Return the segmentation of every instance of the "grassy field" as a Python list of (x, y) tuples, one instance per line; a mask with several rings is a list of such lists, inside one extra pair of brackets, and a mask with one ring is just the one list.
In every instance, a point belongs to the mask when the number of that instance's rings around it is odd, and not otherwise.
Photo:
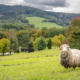
[(43, 27), (51, 28), (52, 27), (63, 28), (61, 26), (56, 24), (56, 23), (47, 22), (43, 22), (41, 21), (46, 19), (45, 18), (35, 17), (27, 17), (27, 19), (28, 19), (30, 24), (34, 24), (36, 28), (40, 28), (41, 29)]
[(41, 51), (36, 51), (32, 53), (20, 53), (9, 56), (0, 56), (0, 80), (80, 80), (80, 68), (76, 68), (76, 70), (72, 69), (72, 68), (67, 71), (66, 70), (63, 66), (60, 65), (59, 60), (59, 55), (60, 51), (57, 47), (57, 49), (46, 50), (48, 49)]

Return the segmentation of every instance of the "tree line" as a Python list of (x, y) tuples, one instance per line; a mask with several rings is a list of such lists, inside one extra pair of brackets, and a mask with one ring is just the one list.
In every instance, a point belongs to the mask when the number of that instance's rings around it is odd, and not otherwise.
[[(4, 53), (8, 51), (11, 55), (11, 52), (19, 52), (19, 46), (21, 46), (21, 48), (26, 49), (28, 48), (29, 53), (31, 51), (37, 50), (35, 49), (39, 50), (42, 50), (46, 48), (49, 44), (51, 44), (51, 46), (60, 46), (62, 41), (64, 38), (64, 34), (65, 28), (59, 28), (61, 29), (56, 28), (52, 28), (48, 29), (49, 28), (44, 27), (41, 29), (37, 29), (31, 28), (27, 26), (20, 26), (9, 24), (4, 24), (6, 25), (1, 25), (0, 28), (0, 43), (1, 41), (0, 48), (0, 53), (3, 53), (4, 56)], [(49, 43), (48, 44), (49, 39), (51, 39), (51, 43)], [(60, 34), (62, 35), (59, 35)]]

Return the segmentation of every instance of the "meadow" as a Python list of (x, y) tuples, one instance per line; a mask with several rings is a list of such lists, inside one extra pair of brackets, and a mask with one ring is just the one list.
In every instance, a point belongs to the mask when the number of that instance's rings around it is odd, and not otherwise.
[(80, 68), (76, 68), (76, 70), (75, 70), (71, 68), (67, 71), (66, 70), (63, 66), (60, 65), (59, 60), (59, 55), (60, 51), (59, 48), (54, 48), (50, 50), (46, 49), (41, 51), (37, 51), (30, 53), (16, 53), (12, 55), (6, 56), (0, 56), (0, 80), (80, 80)]
[(46, 22), (42, 22), (43, 20), (47, 20), (45, 18), (37, 17), (27, 17), (25, 18), (29, 20), (29, 24), (34, 24), (35, 26), (35, 28), (37, 28), (41, 29), (43, 27), (51, 28), (54, 27), (58, 28), (62, 28), (62, 26), (55, 24), (57, 23)]

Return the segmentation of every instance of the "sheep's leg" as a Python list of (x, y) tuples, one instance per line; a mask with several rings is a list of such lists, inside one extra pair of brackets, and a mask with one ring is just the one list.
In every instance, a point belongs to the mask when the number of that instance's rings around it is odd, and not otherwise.
[(76, 66), (73, 66), (73, 67), (75, 71)]
[(75, 71), (75, 66), (74, 69)]

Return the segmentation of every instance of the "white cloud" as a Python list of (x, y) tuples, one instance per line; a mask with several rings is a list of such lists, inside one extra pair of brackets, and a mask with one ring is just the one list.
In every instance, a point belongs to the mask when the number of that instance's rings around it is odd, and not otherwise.
[[(80, 0), (74, 0), (76, 1), (72, 0), (67, 0), (67, 1), (70, 5), (67, 7), (55, 7), (57, 8), (54, 7), (52, 11), (58, 12), (71, 13), (80, 13), (80, 6), (79, 8), (80, 4)], [(50, 11), (49, 9), (48, 11)]]

